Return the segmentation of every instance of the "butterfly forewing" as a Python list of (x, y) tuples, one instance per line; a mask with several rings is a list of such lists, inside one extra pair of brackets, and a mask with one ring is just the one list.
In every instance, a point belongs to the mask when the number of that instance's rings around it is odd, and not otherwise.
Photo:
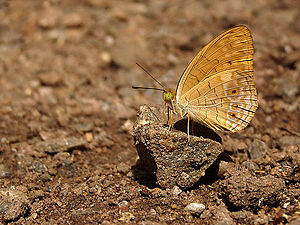
[(235, 69), (245, 73), (253, 77), (253, 41), (249, 29), (245, 26), (238, 26), (224, 32), (215, 38), (200, 51), (188, 66), (182, 75), (178, 83), (176, 93), (176, 99), (179, 101), (189, 91), (200, 82), (219, 72)]
[(192, 119), (205, 125), (215, 130), (227, 130), (233, 132), (240, 130), (248, 125), (258, 107), (257, 102), (257, 95), (253, 75), (253, 41), (249, 29), (244, 26), (237, 26), (224, 32), (215, 38), (200, 51), (187, 67), (180, 79), (177, 86), (175, 107), (183, 116), (189, 114)]

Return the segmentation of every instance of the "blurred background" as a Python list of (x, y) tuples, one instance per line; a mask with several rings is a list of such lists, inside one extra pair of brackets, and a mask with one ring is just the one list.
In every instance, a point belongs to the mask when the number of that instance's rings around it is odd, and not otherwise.
[[(253, 120), (245, 130), (233, 135), (222, 134), (225, 151), (240, 164), (249, 158), (248, 148), (256, 138), (267, 153), (284, 151), (287, 146), (300, 146), (300, 19), (299, 0), (204, 0), (200, 1), (194, 0), (185, 1), (175, 0), (127, 0), (51, 0), (47, 1), (27, 0), (1, 1), (0, 7), (0, 132), (2, 156), (0, 166), (6, 175), (0, 180), (5, 187), (14, 184), (24, 184), (29, 191), (41, 185), (47, 189), (59, 180), (64, 184), (85, 184), (84, 177), (100, 176), (115, 170), (122, 163), (121, 173), (127, 173), (132, 165), (136, 162), (137, 156), (130, 133), (136, 116), (136, 112), (140, 105), (152, 103), (163, 104), (161, 93), (149, 90), (132, 90), (133, 85), (152, 87), (157, 87), (156, 83), (134, 64), (139, 63), (166, 86), (175, 89), (181, 73), (199, 50), (218, 34), (235, 25), (242, 24), (249, 26), (253, 36), (255, 49), (254, 62), (259, 108)], [(87, 151), (61, 152), (54, 156), (36, 149), (36, 142), (55, 140), (62, 137), (73, 137), (82, 138), (86, 141)], [(64, 210), (59, 211), (48, 201), (49, 211), (45, 210), (42, 218), (53, 217), (50, 212), (54, 210), (56, 216), (63, 218)], [(113, 210), (105, 208), (108, 220), (116, 217)], [(32, 169), (37, 161), (47, 168), (41, 171)], [(119, 183), (122, 177), (113, 175), (108, 180)], [(65, 198), (69, 201), (80, 198), (74, 193)], [(127, 180), (123, 185), (131, 187), (137, 184)], [(61, 191), (54, 192), (48, 199), (58, 197)], [(41, 176), (46, 174), (50, 180), (41, 181)], [(114, 199), (111, 193), (102, 194)], [(85, 197), (90, 204), (92, 198)]]

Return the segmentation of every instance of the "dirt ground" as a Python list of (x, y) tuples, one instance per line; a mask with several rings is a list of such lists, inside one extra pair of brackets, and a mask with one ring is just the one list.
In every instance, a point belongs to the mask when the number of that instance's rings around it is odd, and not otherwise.
[[(151, 1), (131, 0), (51, 0), (47, 1), (25, 0), (0, 1), (0, 84), (2, 90), (0, 96), (0, 204), (1, 224), (112, 224), (117, 223), (146, 224), (300, 224), (299, 186), (300, 142), (300, 22), (299, 0), (261, 0), (247, 1), (225, 0), (182, 1), (155, 0)], [(138, 164), (138, 157), (131, 134), (137, 111), (142, 104), (163, 104), (161, 93), (149, 90), (143, 91), (132, 90), (131, 85), (152, 86), (157, 85), (134, 64), (138, 61), (166, 86), (175, 88), (180, 75), (188, 63), (199, 50), (216, 35), (236, 24), (245, 24), (252, 30), (255, 47), (255, 80), (257, 85), (259, 108), (249, 127), (235, 134), (221, 134), (226, 155), (232, 159), (234, 166), (227, 168), (223, 175), (203, 182), (188, 190), (181, 190), (177, 187), (167, 191), (158, 187)]]

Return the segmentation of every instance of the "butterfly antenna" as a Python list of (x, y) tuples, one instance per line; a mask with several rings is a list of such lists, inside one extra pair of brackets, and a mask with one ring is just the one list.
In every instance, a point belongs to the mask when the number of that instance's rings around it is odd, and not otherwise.
[(144, 89), (157, 90), (165, 92), (165, 90), (161, 88), (150, 87), (136, 86), (132, 86), (133, 89)]
[(137, 65), (138, 66), (147, 74), (155, 81), (164, 89), (161, 90), (165, 90), (164, 86), (155, 78), (144, 68), (138, 63), (136, 63)]

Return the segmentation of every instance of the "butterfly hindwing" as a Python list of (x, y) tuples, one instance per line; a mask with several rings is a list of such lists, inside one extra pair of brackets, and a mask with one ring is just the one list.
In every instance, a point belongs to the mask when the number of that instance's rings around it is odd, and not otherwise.
[(191, 115), (192, 119), (216, 130), (228, 130), (232, 132), (235, 132), (247, 126), (251, 119), (252, 119), (257, 108), (257, 95), (253, 77), (238, 70), (228, 70), (216, 74), (199, 83), (187, 92), (187, 93), (183, 99), (181, 99), (181, 103)]

